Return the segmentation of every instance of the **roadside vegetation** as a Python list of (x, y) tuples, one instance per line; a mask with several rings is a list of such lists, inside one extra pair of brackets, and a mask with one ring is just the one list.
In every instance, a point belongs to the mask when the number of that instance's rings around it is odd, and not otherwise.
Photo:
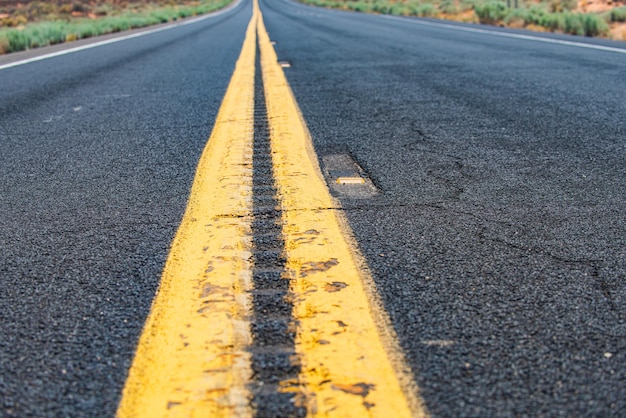
[(626, 5), (620, 0), (414, 0), (299, 0), (304, 3), (318, 6), (372, 13), (439, 18), (460, 21), (493, 25), (586, 36), (606, 37), (626, 41)]
[(17, 0), (0, 0), (0, 54), (13, 52), (65, 42), (162, 23), (175, 21), (184, 18), (204, 14), (222, 8), (233, 0), (106, 0), (102, 1), (82, 0), (63, 0), (41, 1)]

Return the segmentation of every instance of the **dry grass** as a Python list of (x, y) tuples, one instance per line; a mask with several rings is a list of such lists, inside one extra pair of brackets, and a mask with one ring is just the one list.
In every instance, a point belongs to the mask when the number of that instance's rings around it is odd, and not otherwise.
[(611, 31), (611, 35), (612, 39), (623, 41), (626, 41), (626, 23), (619, 23), (612, 26)]

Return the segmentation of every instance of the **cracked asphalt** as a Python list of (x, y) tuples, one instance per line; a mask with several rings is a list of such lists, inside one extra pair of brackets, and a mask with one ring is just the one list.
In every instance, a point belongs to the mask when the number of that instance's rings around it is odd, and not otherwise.
[[(429, 411), (440, 417), (532, 416), (622, 416), (626, 408), (626, 118), (626, 54), (460, 31), (377, 16), (314, 9), (283, 1), (262, 1), (266, 23), (280, 59), (291, 62), (286, 74), (311, 131), (318, 155), (349, 154), (366, 172), (380, 190), (374, 198), (356, 200), (338, 193), (356, 238), (372, 273)], [(582, 38), (547, 35), (550, 39), (585, 42)], [(589, 41), (624, 48), (624, 44)]]
[[(349, 156), (378, 188), (377, 194), (345, 194), (333, 189), (341, 202), (426, 405), (433, 417), (624, 416), (626, 401), (626, 54), (496, 35), (521, 33), (493, 27), (495, 34), (460, 31), (468, 25), (441, 26), (433, 22), (314, 9), (283, 0), (261, 0), (264, 20), (280, 59), (292, 63), (285, 71), (311, 133), (320, 162), (329, 156)], [(0, 71), (0, 416), (113, 416), (138, 337), (157, 286), (169, 246), (181, 218), (197, 161), (210, 132), (240, 49), (250, 14), (249, 1), (230, 12), (206, 21), (160, 33)], [(622, 48), (626, 45), (608, 41), (539, 34), (543, 38)]]

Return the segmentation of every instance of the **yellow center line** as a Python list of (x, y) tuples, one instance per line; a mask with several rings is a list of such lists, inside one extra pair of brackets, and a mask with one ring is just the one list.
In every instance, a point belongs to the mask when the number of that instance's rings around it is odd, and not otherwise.
[(251, 381), (250, 329), (252, 277), (252, 174), (255, 54), (258, 39), (271, 139), (273, 169), (282, 210), (287, 274), (291, 281), (293, 316), (297, 326), (295, 346), (302, 367), (297, 381), (282, 382), (281, 390), (297, 392), (296, 400), (306, 407), (309, 416), (364, 417), (422, 417), (427, 416), (409, 370), (404, 361), (388, 318), (378, 301), (374, 285), (337, 202), (331, 197), (321, 174), (308, 130), (269, 39), (258, 4), (258, 0), (254, 0), (253, 12), (241, 53), (223, 101), (211, 136), (200, 159), (185, 214), (173, 242), (159, 288), (139, 342), (117, 413), (118, 417), (202, 416), (207, 417), (251, 417), (253, 413), (248, 385)]
[[(404, 371), (407, 367), (395, 342), (387, 317), (376, 302), (375, 290), (365, 288), (374, 284), (364, 268), (359, 268), (361, 258), (342, 213), (337, 209), (340, 205), (331, 197), (320, 170), (309, 133), (269, 38), (259, 10), (258, 33), (267, 110), (270, 127), (274, 173), (283, 215), (283, 232), (286, 250), (287, 270), (291, 280), (295, 318), (297, 322), (296, 349), (302, 365), (299, 384), (309, 416), (314, 417), (394, 417), (427, 416), (416, 389)], [(384, 342), (381, 334), (388, 336)]]
[(246, 385), (251, 378), (250, 355), (246, 350), (251, 340), (249, 326), (251, 277), (252, 155), (255, 55), (256, 51), (256, 9), (248, 27), (242, 50), (215, 123), (214, 129), (201, 157), (185, 214), (175, 237), (162, 277), (161, 283), (142, 334), (117, 413), (118, 417), (201, 416), (206, 417), (252, 416)]

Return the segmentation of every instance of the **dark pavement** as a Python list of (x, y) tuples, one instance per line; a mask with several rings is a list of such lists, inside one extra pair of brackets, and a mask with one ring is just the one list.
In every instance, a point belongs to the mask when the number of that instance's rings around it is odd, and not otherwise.
[(113, 416), (142, 327), (156, 289), (171, 240), (182, 217), (198, 159), (210, 133), (242, 44), (251, 12), (249, 4), (215, 18), (163, 32), (0, 71), (0, 291), (0, 416), (26, 417)]
[[(380, 191), (376, 195), (358, 199), (338, 194), (430, 413), (437, 417), (536, 416), (623, 416), (626, 403), (626, 54), (476, 33), (375, 16), (315, 9), (280, 0), (261, 0), (265, 22), (279, 57), (292, 63), (285, 71), (311, 131), (318, 156), (348, 155), (360, 165)], [(181, 219), (198, 158), (208, 137), (240, 49), (251, 12), (249, 1), (233, 11), (192, 25), (0, 71), (0, 416), (112, 416), (172, 238)], [(550, 39), (589, 42), (583, 38), (548, 35)], [(599, 41), (623, 49), (624, 44)]]
[[(475, 33), (376, 16), (313, 9), (282, 1), (261, 1), (266, 23), (280, 58), (292, 62), (287, 75), (312, 134), (318, 155), (349, 154), (368, 174), (381, 193), (370, 199), (341, 198), (355, 235), (366, 258), (431, 415), (455, 417), (518, 416), (622, 416), (626, 410), (626, 117), (626, 54)], [(587, 42), (585, 38), (548, 35), (548, 39)], [(625, 48), (625, 44), (599, 41), (603, 45)]]

